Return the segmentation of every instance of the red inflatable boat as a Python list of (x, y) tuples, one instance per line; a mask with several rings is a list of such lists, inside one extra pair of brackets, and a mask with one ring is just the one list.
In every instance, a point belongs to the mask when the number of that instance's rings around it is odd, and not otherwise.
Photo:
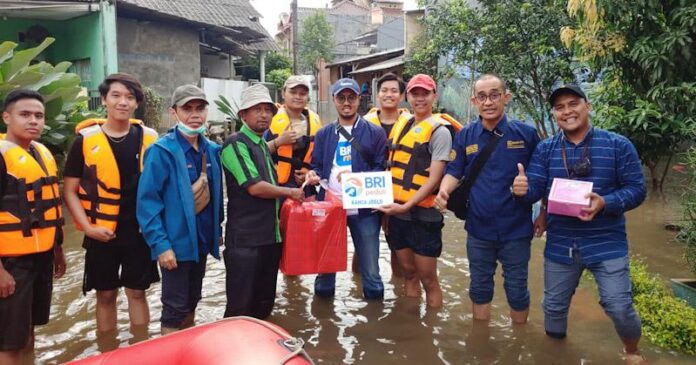
[(301, 339), (294, 338), (281, 328), (273, 324), (250, 317), (232, 317), (215, 322), (198, 326), (96, 356), (72, 362), (69, 364), (150, 365), (162, 364), (173, 365), (228, 365), (260, 365), (271, 364), (304, 365), (313, 363), (302, 347), (304, 343)]

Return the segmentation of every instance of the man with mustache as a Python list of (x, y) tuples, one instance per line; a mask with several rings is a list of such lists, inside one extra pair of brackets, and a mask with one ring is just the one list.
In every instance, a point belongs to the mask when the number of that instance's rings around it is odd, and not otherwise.
[(194, 85), (182, 85), (173, 92), (169, 113), (178, 124), (161, 137), (146, 151), (143, 172), (139, 181), (137, 215), (143, 235), (151, 250), (152, 259), (159, 262), (162, 278), (162, 300), (161, 331), (162, 335), (193, 326), (195, 322), (195, 309), (200, 300), (208, 253), (219, 260), (219, 244), (221, 240), (221, 223), (223, 219), (222, 174), (219, 156), (220, 147), (205, 137), (208, 105), (204, 91)]
[[(341, 175), (347, 172), (385, 171), (386, 136), (383, 130), (362, 118), (357, 112), (360, 101), (360, 87), (354, 79), (344, 78), (338, 80), (332, 87), (333, 100), (338, 114), (337, 120), (321, 128), (315, 138), (315, 146), (312, 156), (312, 169), (307, 175), (309, 182), (315, 184), (322, 180), (327, 181), (328, 187), (334, 195), (340, 197), (342, 193), (341, 184)], [(382, 300), (384, 295), (384, 286), (379, 271), (379, 245), (380, 215), (371, 209), (349, 210), (347, 221), (358, 258), (364, 297), (367, 299)], [(335, 293), (335, 274), (319, 274), (315, 281), (315, 295), (322, 297), (333, 297)], [(325, 193), (322, 189), (320, 199)]]
[(641, 321), (633, 306), (624, 212), (638, 207), (646, 197), (646, 189), (640, 161), (636, 149), (628, 139), (620, 135), (593, 127), (590, 121), (591, 105), (583, 91), (576, 85), (568, 84), (554, 90), (549, 99), (557, 123), (562, 133), (541, 142), (534, 153), (526, 173), (524, 166), (518, 164), (518, 174), (511, 187), (513, 194), (523, 201), (532, 202), (548, 196), (554, 179), (559, 178), (593, 182), (592, 192), (587, 195), (591, 203), (577, 217), (549, 214), (547, 239), (544, 255), (544, 294), (543, 305), (546, 333), (550, 338), (562, 339), (566, 337), (568, 313), (572, 297), (584, 270), (591, 271), (598, 287), (601, 305), (614, 324), (615, 329), (624, 345), (626, 364), (641, 364), (645, 361), (639, 351), (638, 344), (641, 337)]
[(271, 156), (263, 137), (277, 109), (270, 96), (267, 88), (261, 84), (256, 84), (243, 91), (239, 114), (245, 125), (237, 132), (228, 138), (223, 148), (221, 157), (224, 169), (228, 198), (224, 258), (226, 269), (226, 283), (227, 303), (224, 317), (245, 315), (263, 319), (270, 315), (274, 305), (277, 276), (282, 251), (279, 218), (279, 199), (289, 198), (299, 201), (305, 199), (302, 189), (279, 186), (278, 179)]
[(494, 287), (494, 277), (499, 261), (502, 265), (505, 291), (510, 309), (510, 316), (513, 323), (526, 323), (528, 317), (530, 297), (528, 287), (528, 265), (533, 228), (531, 203), (518, 201), (510, 193), (510, 186), (517, 173), (517, 164), (527, 164), (539, 140), (535, 128), (516, 120), (508, 120), (504, 109), (513, 96), (508, 92), (505, 82), (495, 75), (486, 74), (479, 77), (473, 86), (471, 101), (478, 111), (480, 117), (456, 134), (452, 147), (456, 154), (455, 159), (449, 163), (438, 194), (437, 203), (441, 208), (445, 208), (451, 192), (456, 188), (461, 178), (471, 173), (473, 164), (490, 143), (495, 143), (491, 154), (471, 188), (465, 226), (467, 233), (467, 252), (471, 277), (469, 295), (472, 302), (473, 319), (478, 320), (490, 320), (492, 303)]
[(269, 129), (265, 134), (265, 139), (269, 141), (267, 144), (274, 160), (278, 176), (278, 183), (283, 186), (292, 187), (301, 186), (305, 179), (305, 175), (311, 167), (311, 155), (314, 145), (314, 137), (322, 125), (319, 116), (307, 107), (309, 99), (310, 84), (302, 76), (294, 75), (287, 79), (282, 89), (284, 103), (273, 118)]

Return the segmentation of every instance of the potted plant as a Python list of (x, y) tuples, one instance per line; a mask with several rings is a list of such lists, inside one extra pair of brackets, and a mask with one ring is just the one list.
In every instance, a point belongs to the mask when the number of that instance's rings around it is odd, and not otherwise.
[[(691, 271), (696, 277), (696, 146), (692, 146), (686, 154), (686, 162), (687, 170), (691, 175), (688, 182), (682, 203), (684, 219), (681, 229), (677, 236), (678, 239), (685, 244), (685, 258), (689, 265)], [(672, 288), (675, 295), (685, 300), (694, 308), (696, 308), (696, 279), (671, 279)]]

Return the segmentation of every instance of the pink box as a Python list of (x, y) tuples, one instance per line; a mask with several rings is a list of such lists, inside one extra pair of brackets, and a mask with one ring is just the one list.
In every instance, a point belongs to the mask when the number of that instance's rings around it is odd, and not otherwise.
[(589, 207), (590, 203), (590, 199), (585, 197), (588, 193), (592, 192), (593, 183), (584, 181), (573, 180), (558, 178), (554, 178), (548, 200), (547, 207), (548, 213), (576, 217), (580, 216), (583, 208)]

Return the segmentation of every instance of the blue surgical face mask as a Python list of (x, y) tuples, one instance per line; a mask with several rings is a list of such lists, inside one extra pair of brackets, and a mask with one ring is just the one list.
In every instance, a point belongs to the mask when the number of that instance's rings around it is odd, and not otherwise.
[(205, 123), (200, 126), (199, 128), (195, 129), (193, 129), (184, 124), (183, 122), (179, 121), (177, 125), (178, 130), (180, 131), (184, 134), (192, 137), (197, 135), (201, 135), (205, 133), (207, 129)]

